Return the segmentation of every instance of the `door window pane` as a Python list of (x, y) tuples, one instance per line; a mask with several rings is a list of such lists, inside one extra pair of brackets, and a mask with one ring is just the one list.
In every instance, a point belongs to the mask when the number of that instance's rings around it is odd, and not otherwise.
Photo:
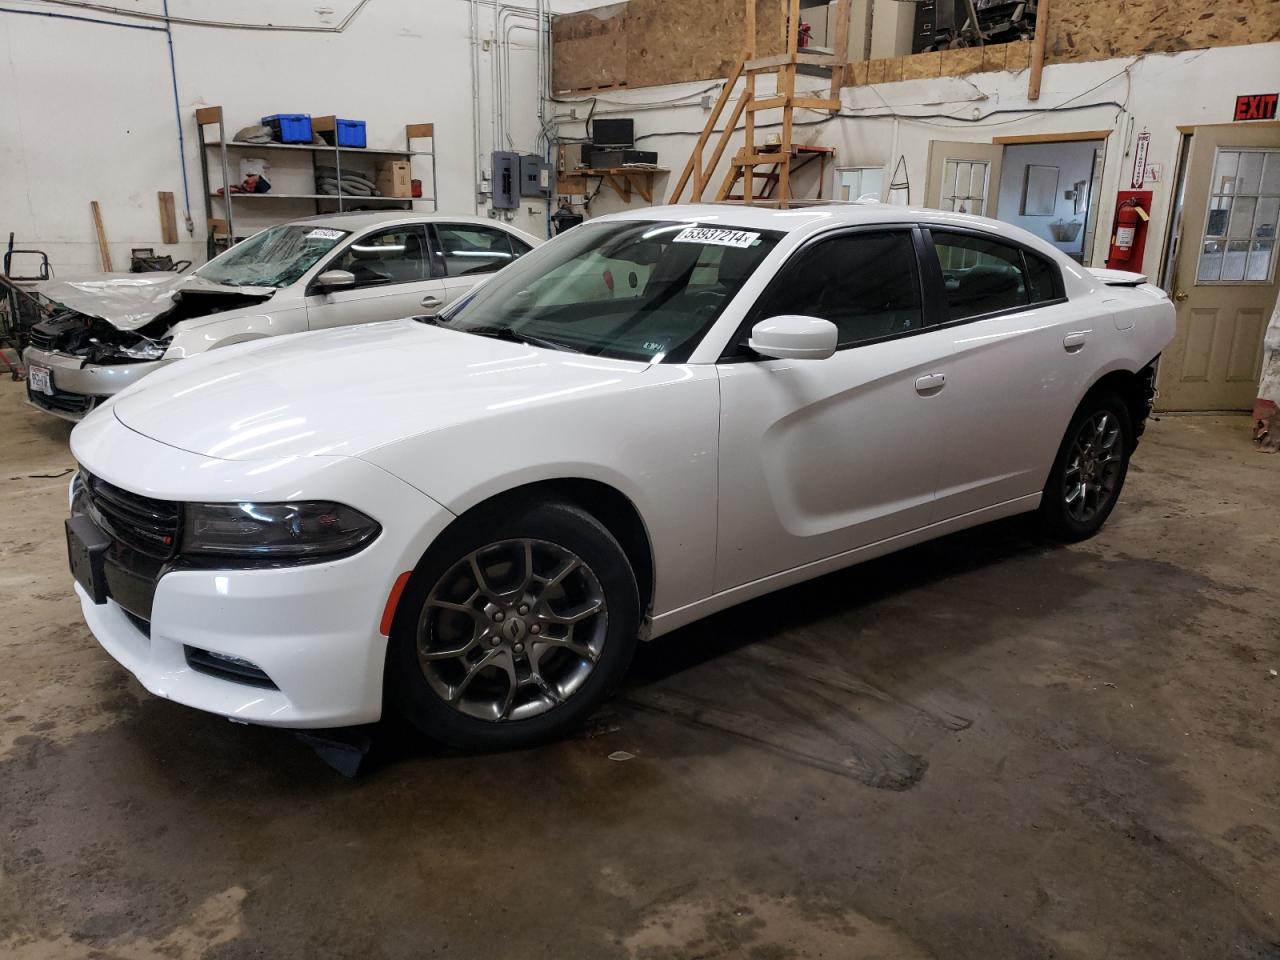
[(883, 195), (883, 167), (862, 167), (860, 168), (841, 168), (836, 171), (836, 199), (843, 201), (851, 201), (866, 200), (879, 202)]
[(1022, 254), (1019, 249), (988, 239), (933, 230), (932, 235), (943, 275), (949, 319), (960, 320), (1026, 305), (1029, 301), (1022, 266)]
[(1280, 205), (1280, 150), (1248, 149), (1220, 149), (1216, 155), (1196, 277), (1198, 282), (1270, 282), (1274, 266), (1274, 242)]
[(350, 271), (355, 277), (357, 286), (421, 281), (431, 278), (423, 229), (418, 226), (394, 228), (357, 239), (339, 257), (330, 267)]
[(1058, 295), (1056, 281), (1058, 274), (1058, 269), (1047, 260), (1037, 255), (1023, 251), (1029, 274), (1031, 294), (1030, 299), (1032, 303), (1036, 303), (1056, 299)]
[(509, 263), (527, 249), (514, 249), (508, 234), (504, 231), (479, 225), (461, 224), (437, 224), (436, 229), (448, 276), (466, 276), (496, 271)]
[(801, 252), (786, 270), (781, 283), (774, 284), (755, 314), (757, 320), (785, 314), (819, 317), (833, 322), (839, 331), (838, 344), (843, 347), (919, 329), (923, 322), (915, 253), (911, 235), (904, 231), (879, 234), (856, 233), (825, 240)]
[(984, 213), (989, 167), (985, 161), (969, 161), (947, 159), (944, 164), (943, 184), (940, 207), (948, 211), (980, 215)]

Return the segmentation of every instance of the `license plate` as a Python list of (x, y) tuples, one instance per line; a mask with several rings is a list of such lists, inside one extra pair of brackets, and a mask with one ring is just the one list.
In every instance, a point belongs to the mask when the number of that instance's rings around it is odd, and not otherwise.
[(75, 515), (65, 521), (65, 527), (70, 568), (74, 577), (96, 604), (105, 603), (109, 595), (104, 570), (105, 553), (111, 542), (85, 515)]
[(32, 364), (28, 368), (28, 387), (33, 392), (40, 392), (50, 396), (54, 395), (54, 390), (51, 371), (48, 367)]

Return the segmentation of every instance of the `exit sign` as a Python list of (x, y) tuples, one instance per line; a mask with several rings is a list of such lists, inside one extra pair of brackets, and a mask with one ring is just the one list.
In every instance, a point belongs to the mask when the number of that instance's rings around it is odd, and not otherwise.
[(1277, 105), (1280, 100), (1280, 94), (1272, 93), (1268, 94), (1244, 95), (1236, 97), (1233, 121), (1269, 120), (1277, 118)]

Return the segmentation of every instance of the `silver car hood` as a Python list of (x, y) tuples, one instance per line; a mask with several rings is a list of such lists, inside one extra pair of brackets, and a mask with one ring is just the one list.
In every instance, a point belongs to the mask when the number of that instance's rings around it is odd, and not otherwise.
[(180, 274), (172, 272), (149, 272), (137, 274), (106, 273), (75, 280), (52, 280), (35, 285), (38, 292), (65, 307), (88, 316), (102, 318), (120, 330), (135, 330), (174, 308), (178, 294), (186, 292), (197, 293), (203, 296), (223, 294), (240, 297), (260, 296), (264, 301), (277, 291), (271, 287), (235, 287), (211, 283), (194, 274)]

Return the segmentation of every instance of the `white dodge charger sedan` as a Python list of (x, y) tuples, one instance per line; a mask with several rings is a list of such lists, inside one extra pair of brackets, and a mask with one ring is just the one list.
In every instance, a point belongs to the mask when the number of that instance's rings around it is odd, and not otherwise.
[(248, 238), (190, 274), (158, 273), (113, 275), (45, 284), (40, 292), (68, 309), (34, 326), (23, 358), (28, 368), (28, 403), (63, 419), (78, 420), (102, 400), (166, 364), (215, 349), (276, 335), (437, 312), (491, 273), (507, 265), (542, 241), (511, 226), (475, 217), (422, 216), (397, 212), (353, 212), (312, 217), (273, 226)]
[(85, 618), (101, 644), (155, 694), (242, 721), (302, 728), (371, 722), (393, 705), (428, 735), (464, 748), (514, 747), (561, 733), (595, 707), (626, 671), (638, 639), (657, 636), (743, 600), (993, 518), (1035, 510), (1061, 539), (1091, 536), (1114, 508), (1153, 395), (1154, 362), (1174, 333), (1174, 310), (1164, 294), (1137, 275), (1085, 270), (1033, 235), (1003, 223), (923, 209), (856, 205), (779, 211), (721, 206), (651, 208), (590, 221), (528, 254), (435, 318), (412, 318), (230, 347), (163, 370), (104, 404), (72, 432), (79, 467), (67, 526), (70, 560)]

